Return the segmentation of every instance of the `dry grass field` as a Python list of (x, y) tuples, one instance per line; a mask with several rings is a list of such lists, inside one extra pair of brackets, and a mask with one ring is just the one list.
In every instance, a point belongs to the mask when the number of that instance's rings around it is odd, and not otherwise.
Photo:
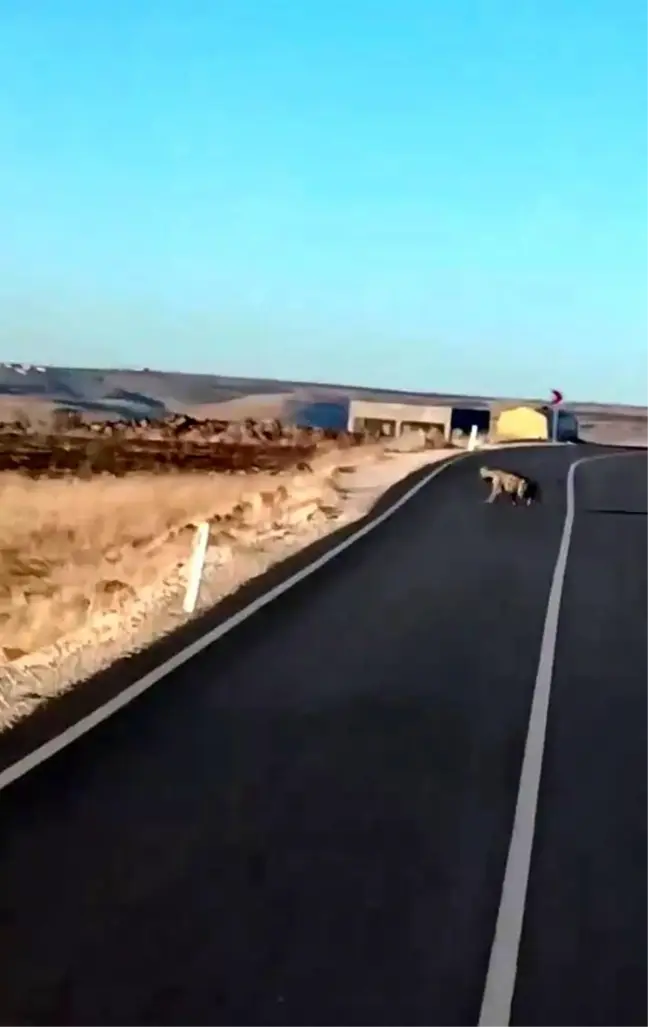
[(336, 467), (351, 462), (356, 465), (379, 456), (383, 448), (369, 443), (346, 451), (329, 440), (321, 444), (303, 472), (288, 463), (282, 471), (247, 473), (130, 473), (122, 477), (99, 473), (85, 480), (73, 475), (33, 478), (17, 472), (0, 472), (0, 666), (46, 647), (83, 626), (95, 613), (121, 609), (143, 589), (155, 587), (176, 567), (187, 563), (196, 524), (204, 520), (212, 524), (211, 543), (225, 538), (243, 543), (254, 537), (257, 526), (272, 524), (295, 495), (326, 495)]
[(180, 415), (157, 421), (69, 422), (66, 415), (63, 423), (52, 423), (47, 430), (35, 430), (30, 421), (0, 425), (0, 664), (12, 663), (59, 640), (92, 621), (95, 614), (119, 610), (166, 578), (174, 564), (187, 565), (194, 525), (202, 521), (215, 522), (219, 530), (245, 529), (245, 521), (273, 518), (278, 497), (287, 501), (299, 473), (306, 473), (316, 484), (317, 474), (344, 458), (341, 451), (371, 450), (371, 440), (342, 433), (329, 437), (271, 422), (198, 420)]
[[(17, 474), (0, 474), (0, 641), (6, 659), (47, 646), (64, 634), (77, 629), (96, 610), (118, 606), (143, 586), (152, 585), (167, 571), (175, 553), (169, 546), (173, 542), (179, 555), (189, 548), (192, 534), (186, 527), (199, 521), (229, 518), (252, 484), (247, 478), (227, 475), (134, 476), (120, 479), (105, 477), (84, 481), (73, 479), (34, 481)], [(279, 478), (255, 475), (254, 492), (267, 487), (269, 496), (276, 492)]]

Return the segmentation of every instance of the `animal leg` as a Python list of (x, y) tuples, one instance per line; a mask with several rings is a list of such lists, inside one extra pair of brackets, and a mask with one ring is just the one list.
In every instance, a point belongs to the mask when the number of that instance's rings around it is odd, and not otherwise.
[(493, 482), (490, 495), (485, 501), (487, 503), (493, 503), (501, 491), (501, 484)]

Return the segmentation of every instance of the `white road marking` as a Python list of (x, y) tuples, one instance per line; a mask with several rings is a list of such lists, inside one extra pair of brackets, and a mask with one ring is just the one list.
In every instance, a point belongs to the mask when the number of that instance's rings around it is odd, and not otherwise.
[(435, 466), (433, 470), (408, 490), (386, 510), (370, 522), (361, 526), (352, 534), (312, 562), (257, 598), (241, 610), (159, 665), (104, 704), (66, 729), (60, 734), (42, 745), (0, 772), (0, 791), (69, 745), (101, 723), (146, 691), (155, 684), (252, 616), (261, 609), (328, 563), (360, 539), (380, 526), (446, 468), (468, 458), (479, 459), (479, 454), (458, 453), (440, 466)]
[(519, 786), (515, 813), (500, 902), (478, 1024), (482, 1027), (509, 1027), (514, 992), (531, 860), (540, 783), (561, 602), (575, 515), (575, 472), (580, 465), (599, 460), (635, 455), (625, 452), (584, 457), (574, 462), (569, 468), (566, 485), (566, 512), (563, 530), (549, 594)]

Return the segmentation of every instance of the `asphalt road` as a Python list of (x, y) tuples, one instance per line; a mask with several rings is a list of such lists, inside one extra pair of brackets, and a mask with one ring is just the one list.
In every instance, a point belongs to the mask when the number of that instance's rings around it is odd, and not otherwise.
[[(544, 503), (528, 510), (480, 503), (484, 496), (473, 458), (449, 468), (378, 529), (78, 742), (0, 793), (0, 1024), (470, 1025), (478, 1022), (511, 836), (549, 592), (564, 525), (567, 469), (579, 457), (604, 452), (586, 447), (506, 451), (496, 463), (534, 473), (543, 485)], [(511, 1023), (518, 1025), (646, 1025), (646, 760), (647, 754), (646, 453), (585, 463), (576, 473), (576, 512), (564, 586), (529, 881)]]

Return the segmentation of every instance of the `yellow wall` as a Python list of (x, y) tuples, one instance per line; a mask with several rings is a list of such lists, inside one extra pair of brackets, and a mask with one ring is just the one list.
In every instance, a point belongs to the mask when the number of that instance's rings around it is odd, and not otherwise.
[(548, 425), (546, 416), (540, 412), (529, 407), (518, 407), (503, 411), (499, 416), (496, 423), (496, 433), (500, 438), (517, 439), (548, 439)]

